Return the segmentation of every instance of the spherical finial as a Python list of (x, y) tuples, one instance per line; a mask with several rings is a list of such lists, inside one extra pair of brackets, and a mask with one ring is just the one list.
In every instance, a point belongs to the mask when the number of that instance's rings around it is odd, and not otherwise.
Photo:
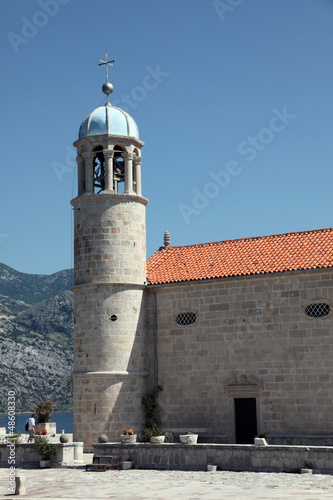
[(167, 230), (164, 234), (164, 246), (167, 247), (170, 245), (171, 241), (170, 235), (168, 231)]
[(107, 82), (103, 84), (102, 89), (103, 93), (104, 93), (108, 95), (112, 93), (113, 91), (113, 85), (111, 83)]

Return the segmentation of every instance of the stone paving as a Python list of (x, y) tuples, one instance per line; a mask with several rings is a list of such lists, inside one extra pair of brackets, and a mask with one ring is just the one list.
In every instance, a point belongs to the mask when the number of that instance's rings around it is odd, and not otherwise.
[[(222, 499), (233, 500), (268, 500), (273, 499), (286, 500), (303, 498), (307, 500), (328, 499), (333, 499), (333, 475), (307, 474), (233, 472), (219, 471), (215, 472), (167, 471), (142, 470), (114, 471), (86, 471), (82, 468), (52, 468), (50, 469), (19, 469), (17, 474), (25, 476), (26, 495), (22, 495), (21, 498), (32, 500), (43, 498), (48, 499), (94, 499), (163, 500), (182, 500), (186, 499), (197, 500), (218, 500)], [(8, 491), (8, 469), (2, 468), (0, 472), (0, 499), (7, 499), (13, 497)]]

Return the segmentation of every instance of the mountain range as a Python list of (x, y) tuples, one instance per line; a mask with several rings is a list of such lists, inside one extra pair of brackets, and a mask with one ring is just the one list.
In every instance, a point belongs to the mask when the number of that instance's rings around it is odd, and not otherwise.
[(31, 412), (37, 403), (49, 398), (53, 400), (55, 411), (71, 411), (73, 399), (72, 374), (73, 350), (73, 295), (70, 289), (73, 283), (73, 271), (69, 269), (49, 275), (39, 275), (22, 273), (0, 263), (0, 412), (6, 413), (7, 407), (8, 391), (14, 391), (16, 396), (16, 412)]

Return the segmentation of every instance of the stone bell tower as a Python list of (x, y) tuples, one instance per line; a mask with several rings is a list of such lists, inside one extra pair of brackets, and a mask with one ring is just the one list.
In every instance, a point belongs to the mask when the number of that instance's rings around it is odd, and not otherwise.
[(73, 422), (75, 441), (84, 441), (86, 451), (100, 434), (107, 434), (109, 441), (119, 441), (120, 433), (125, 427), (140, 431), (142, 420), (141, 398), (146, 392), (147, 364), (145, 330), (145, 307), (144, 294), (146, 275), (146, 243), (145, 210), (148, 200), (141, 195), (141, 149), (144, 144), (139, 138), (137, 125), (131, 116), (109, 102), (109, 96), (114, 88), (108, 81), (107, 67), (111, 64), (107, 59), (101, 63), (106, 65), (107, 82), (103, 85), (103, 92), (108, 95), (106, 104), (94, 110), (82, 123), (79, 132), (79, 139), (73, 144), (77, 149), (78, 179), (78, 196), (71, 201), (74, 212), (74, 389)]

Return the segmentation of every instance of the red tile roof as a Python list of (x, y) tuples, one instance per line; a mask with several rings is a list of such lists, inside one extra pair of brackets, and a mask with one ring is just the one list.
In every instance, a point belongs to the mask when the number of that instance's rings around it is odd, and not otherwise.
[(147, 260), (147, 276), (149, 284), (157, 284), (249, 275), (254, 275), (297, 270), (320, 268), (328, 268), (333, 266), (333, 228), (289, 233), (214, 242), (184, 246), (176, 246), (162, 247)]

